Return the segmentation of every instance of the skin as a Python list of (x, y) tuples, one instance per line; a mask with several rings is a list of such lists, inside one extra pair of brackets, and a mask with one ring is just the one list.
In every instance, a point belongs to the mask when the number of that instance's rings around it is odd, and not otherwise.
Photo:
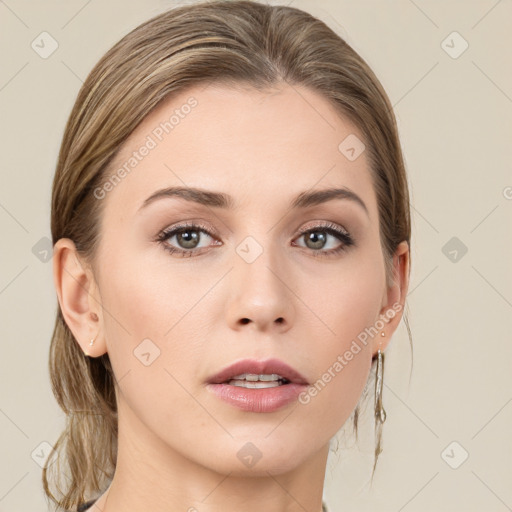
[[(339, 117), (323, 97), (306, 88), (284, 85), (267, 92), (211, 85), (191, 88), (161, 105), (136, 128), (116, 158), (112, 172), (137, 150), (156, 126), (193, 96), (199, 103), (106, 197), (97, 267), (91, 268), (78, 257), (72, 240), (60, 239), (54, 247), (54, 282), (65, 319), (84, 352), (96, 358), (108, 351), (118, 383), (119, 432), (117, 469), (112, 482), (92, 509), (106, 511), (215, 511), (320, 512), (329, 441), (352, 414), (368, 379), (372, 357), (379, 347), (384, 351), (401, 319), (408, 286), (409, 249), (405, 241), (398, 246), (393, 263), (398, 280), (387, 289), (379, 236), (378, 210), (365, 151), (351, 162), (337, 148), (350, 133), (364, 139), (357, 127)], [(218, 399), (204, 388), (206, 379), (238, 359), (279, 357), (301, 373), (314, 384), (363, 331), (392, 309), (398, 303), (402, 309), (380, 329), (386, 336), (372, 336), (350, 362), (307, 404), (293, 403), (272, 413), (244, 412)], [(239, 206), (232, 211), (198, 205), (179, 198), (163, 198), (138, 211), (143, 201), (155, 191), (170, 186), (192, 186), (231, 194)], [(184, 258), (168, 252), (154, 239), (164, 229), (184, 221), (205, 224), (212, 236), (194, 231), (200, 238), (196, 255)], [(306, 236), (298, 234), (299, 228), (313, 228), (331, 221), (351, 234), (356, 244), (333, 256), (315, 257), (323, 246), (306, 243)], [(305, 210), (289, 210), (290, 200), (302, 191), (345, 186), (360, 196), (368, 208), (368, 215), (355, 201), (337, 199)], [(133, 354), (135, 348), (147, 337), (160, 349), (160, 355), (147, 367)], [(253, 237), (264, 250), (254, 262), (248, 264), (235, 250), (247, 236)], [(260, 450), (262, 457), (252, 468), (242, 464), (236, 453), (249, 441)], [(344, 242), (329, 234), (323, 251), (336, 248)], [(185, 251), (191, 250), (174, 236), (164, 242)], [(98, 335), (92, 348), (88, 341)]]

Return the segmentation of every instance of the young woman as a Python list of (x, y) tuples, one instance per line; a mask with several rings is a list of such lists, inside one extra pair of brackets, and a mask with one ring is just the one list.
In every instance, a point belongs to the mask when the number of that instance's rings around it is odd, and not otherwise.
[(392, 107), (379, 81), (361, 57), (324, 23), (299, 9), (244, 1), (217, 1), (184, 6), (162, 13), (133, 30), (104, 55), (83, 84), (66, 126), (53, 185), (51, 223), (54, 248), (54, 279), (59, 305), (50, 351), (51, 384), (68, 422), (43, 471), (44, 490), (59, 510), (100, 510), (104, 512), (326, 511), (322, 497), (330, 442), (347, 421), (353, 421), (356, 432), (360, 405), (375, 375), (376, 460), (381, 450), (383, 354), (403, 316), (409, 279), (411, 230), (407, 179)]

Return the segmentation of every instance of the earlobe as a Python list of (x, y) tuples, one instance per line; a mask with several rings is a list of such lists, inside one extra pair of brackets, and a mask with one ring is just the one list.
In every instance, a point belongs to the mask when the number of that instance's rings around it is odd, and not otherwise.
[[(67, 238), (61, 238), (54, 244), (53, 267), (54, 284), (60, 307), (65, 321), (77, 341), (86, 355), (96, 356), (101, 355), (102, 346), (100, 332), (100, 324), (99, 317), (101, 306), (99, 302), (94, 296), (96, 285), (93, 274), (77, 253), (74, 242)], [(91, 339), (95, 339), (94, 346), (90, 346)]]

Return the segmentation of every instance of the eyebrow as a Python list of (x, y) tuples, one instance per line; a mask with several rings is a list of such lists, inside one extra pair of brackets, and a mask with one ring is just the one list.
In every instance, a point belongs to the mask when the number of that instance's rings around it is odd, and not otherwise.
[[(147, 198), (140, 207), (139, 211), (156, 201), (163, 198), (169, 198), (176, 197), (210, 207), (228, 209), (235, 209), (236, 205), (233, 197), (225, 193), (210, 191), (198, 188), (190, 187), (169, 187), (157, 191)], [(340, 188), (331, 188), (319, 190), (302, 192), (293, 199), (290, 205), (290, 209), (303, 209), (319, 205), (332, 200), (339, 199), (350, 200), (362, 207), (369, 217), (369, 212), (367, 207), (363, 200), (354, 192), (346, 187)]]

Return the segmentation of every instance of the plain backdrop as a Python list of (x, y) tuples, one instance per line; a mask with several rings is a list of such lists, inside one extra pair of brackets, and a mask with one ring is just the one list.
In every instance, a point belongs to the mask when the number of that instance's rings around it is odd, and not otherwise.
[[(344, 38), (372, 67), (386, 90), (395, 109), (411, 187), (413, 226), (411, 286), (408, 301), (414, 348), (412, 355), (403, 322), (386, 353), (384, 403), (388, 416), (383, 433), (383, 447), (373, 484), (369, 486), (374, 449), (372, 403), (361, 426), (361, 441), (357, 444), (348, 434), (337, 455), (329, 454), (324, 496), (332, 512), (406, 511), (512, 511), (512, 321), (512, 65), (511, 0), (324, 0), (294, 0), (289, 4), (318, 16)], [(64, 417), (51, 392), (48, 371), (48, 353), (57, 305), (52, 276), (50, 230), (50, 191), (63, 130), (81, 83), (101, 56), (134, 26), (179, 3), (165, 0), (56, 1), (0, 0), (0, 81), (1, 157), (0, 222), (2, 236), (0, 278), (1, 343), (0, 372), (0, 512), (31, 512), (48, 510), (42, 491), (40, 462), (63, 428)], [(46, 58), (33, 48), (42, 36), (59, 46)]]

